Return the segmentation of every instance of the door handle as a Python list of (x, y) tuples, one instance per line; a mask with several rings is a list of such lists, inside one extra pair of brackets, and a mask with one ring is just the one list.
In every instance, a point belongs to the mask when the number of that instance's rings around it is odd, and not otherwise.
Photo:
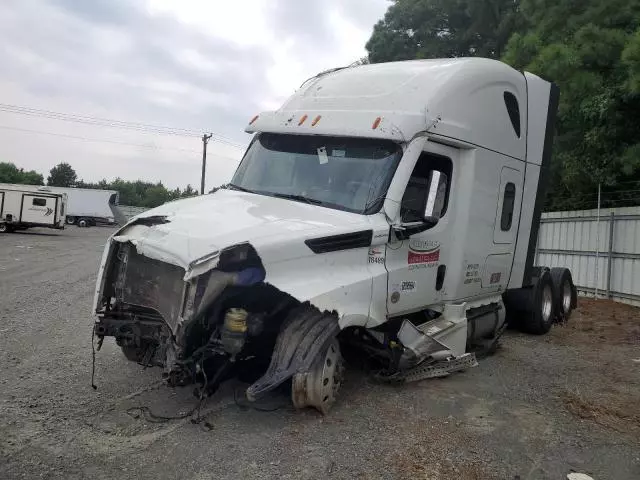
[(439, 266), (437, 270), (436, 283), (436, 290), (439, 291), (442, 289), (446, 273), (446, 264), (445, 266), (444, 264)]

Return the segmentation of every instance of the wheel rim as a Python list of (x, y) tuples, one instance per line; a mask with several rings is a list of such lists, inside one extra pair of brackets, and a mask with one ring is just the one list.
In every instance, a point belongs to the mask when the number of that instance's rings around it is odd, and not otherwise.
[(0, 224), (0, 232), (6, 232), (8, 229), (7, 225), (3, 223), (4, 224)]
[(566, 281), (563, 286), (563, 292), (562, 305), (565, 314), (571, 310), (572, 298), (572, 290), (570, 282)]
[(548, 322), (551, 319), (553, 303), (552, 288), (548, 285), (546, 285), (543, 290), (542, 297), (542, 315), (544, 322)]
[(314, 364), (308, 372), (296, 374), (293, 379), (292, 386), (292, 400), (295, 408), (313, 407), (325, 414), (327, 413), (335, 401), (343, 380), (344, 366), (338, 341), (334, 340), (329, 346), (324, 354)]
[(87, 222), (83, 220), (78, 223), (78, 226), (82, 227), (86, 227), (87, 223)]

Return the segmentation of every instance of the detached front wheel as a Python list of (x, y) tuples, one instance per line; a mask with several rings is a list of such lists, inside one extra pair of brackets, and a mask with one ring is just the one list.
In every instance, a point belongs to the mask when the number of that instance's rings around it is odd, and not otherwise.
[(324, 415), (328, 413), (331, 407), (335, 403), (338, 393), (343, 382), (344, 368), (344, 363), (338, 340), (334, 339), (323, 354), (319, 354), (309, 371), (295, 374), (292, 379), (292, 401), (295, 408), (300, 409), (307, 407), (315, 408)]

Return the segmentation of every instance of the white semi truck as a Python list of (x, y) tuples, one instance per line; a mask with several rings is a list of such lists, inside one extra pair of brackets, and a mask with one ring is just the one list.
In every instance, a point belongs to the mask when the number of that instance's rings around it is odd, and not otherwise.
[(0, 184), (0, 233), (4, 233), (36, 227), (41, 227), (57, 229), (64, 229), (67, 200), (66, 194), (62, 193), (41, 192), (37, 186), (14, 184)]
[(66, 221), (68, 225), (76, 225), (80, 227), (86, 227), (95, 226), (99, 224), (108, 225), (113, 225), (116, 223), (113, 210), (118, 204), (119, 200), (119, 192), (112, 190), (91, 189), (70, 187), (61, 187), (47, 186), (40, 189), (43, 191), (48, 191), (67, 194), (68, 200), (68, 209), (66, 217)]
[(294, 406), (328, 411), (342, 383), (344, 347), (375, 360), (380, 380), (409, 381), (444, 375), (476, 365), (476, 354), (492, 352), (508, 323), (534, 334), (546, 334), (555, 321), (566, 319), (576, 306), (576, 291), (569, 270), (534, 265), (537, 231), (545, 195), (559, 92), (556, 86), (530, 73), (521, 73), (498, 61), (477, 58), (407, 61), (353, 67), (326, 72), (309, 80), (276, 111), (254, 116), (246, 130), (254, 136), (230, 184), (208, 195), (172, 202), (137, 216), (112, 236), (105, 247), (96, 286), (94, 331), (100, 346), (106, 336), (114, 337), (128, 359), (162, 367), (169, 385), (202, 384), (201, 394), (211, 394), (223, 380), (237, 374), (251, 380), (245, 396), (253, 402), (275, 388), (289, 388)]

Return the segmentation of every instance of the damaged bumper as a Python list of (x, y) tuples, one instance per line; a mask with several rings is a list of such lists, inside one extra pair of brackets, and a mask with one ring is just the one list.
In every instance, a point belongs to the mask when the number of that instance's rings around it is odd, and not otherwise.
[(252, 384), (247, 393), (249, 400), (255, 400), (282, 384), (296, 374), (307, 370), (315, 357), (339, 332), (337, 316), (324, 314), (307, 304), (305, 313), (295, 309), (302, 305), (295, 298), (264, 282), (265, 270), (255, 249), (248, 243), (233, 246), (190, 263), (184, 268), (162, 260), (157, 249), (149, 256), (150, 251), (140, 248), (127, 238), (115, 236), (111, 244), (97, 296), (97, 316), (95, 332), (99, 338), (114, 337), (128, 359), (147, 365), (161, 366), (164, 370), (163, 375), (171, 386), (202, 382), (209, 395), (229, 376), (240, 371), (252, 371)]

